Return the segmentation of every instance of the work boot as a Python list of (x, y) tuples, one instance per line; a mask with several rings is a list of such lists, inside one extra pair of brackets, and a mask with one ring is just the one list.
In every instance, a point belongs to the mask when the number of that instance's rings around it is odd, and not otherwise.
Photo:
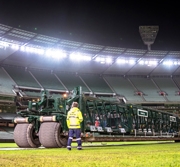
[(82, 150), (82, 148), (77, 148), (77, 150)]
[(67, 148), (70, 152), (71, 149), (71, 146), (67, 146)]

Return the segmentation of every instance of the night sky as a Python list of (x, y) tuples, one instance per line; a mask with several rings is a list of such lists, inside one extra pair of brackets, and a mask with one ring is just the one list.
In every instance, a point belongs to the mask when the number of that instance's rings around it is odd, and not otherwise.
[(0, 24), (3, 24), (44, 35), (70, 40), (93, 44), (127, 48), (144, 49), (148, 48), (142, 42), (139, 32), (139, 26), (146, 25), (159, 25), (159, 31), (155, 43), (151, 46), (152, 50), (176, 50), (180, 51), (180, 21), (179, 17), (180, 13), (178, 1), (150, 1), (136, 1), (134, 0), (130, 1), (126, 0), (126, 1), (121, 0), (117, 1), (95, 0), (88, 0), (80, 1), (74, 0), (70, 1), (66, 0), (49, 1), (41, 0), (0, 0)]

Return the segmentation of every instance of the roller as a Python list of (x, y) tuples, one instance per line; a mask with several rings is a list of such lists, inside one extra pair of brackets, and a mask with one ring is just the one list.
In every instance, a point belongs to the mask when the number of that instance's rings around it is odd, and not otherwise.
[(24, 117), (26, 118), (16, 118), (14, 119), (14, 123), (28, 123), (28, 117)]
[(40, 119), (39, 117), (40, 122), (56, 122), (56, 116), (40, 116)]

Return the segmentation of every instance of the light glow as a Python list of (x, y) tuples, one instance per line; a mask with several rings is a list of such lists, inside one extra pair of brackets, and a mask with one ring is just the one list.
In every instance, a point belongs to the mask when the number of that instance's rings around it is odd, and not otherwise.
[(11, 49), (19, 50), (19, 46), (15, 44), (14, 43), (11, 47), (13, 48)]
[(106, 62), (107, 64), (111, 64), (112, 62), (112, 60), (109, 56), (107, 59), (106, 57)]
[(144, 60), (146, 61), (142, 60), (137, 63), (141, 65), (153, 66), (151, 65), (155, 66), (159, 63), (158, 62), (157, 60)]
[[(46, 48), (38, 46), (33, 46), (35, 47), (28, 45), (30, 46), (20, 45), (18, 42), (17, 44), (4, 41), (0, 41), (0, 49), (5, 49), (8, 47), (13, 48), (11, 49), (18, 50), (24, 52), (28, 52), (40, 55), (44, 55), (51, 58), (60, 60), (61, 59), (67, 58), (67, 54), (71, 60), (80, 61), (94, 61), (98, 62), (102, 64), (112, 64), (114, 60), (113, 59), (109, 54), (108, 56), (102, 55), (98, 55), (95, 59), (92, 59), (93, 56), (89, 54), (77, 52), (78, 53), (72, 52), (74, 53), (69, 53), (65, 50), (58, 49), (52, 48)], [(164, 60), (154, 59), (147, 59), (141, 58), (141, 60), (137, 63), (141, 65), (151, 66), (155, 66), (162, 63), (163, 65), (170, 66), (180, 66), (180, 59), (168, 59)], [(137, 59), (138, 58), (128, 58), (122, 57), (117, 59), (116, 63), (121, 64), (126, 64), (133, 65), (136, 63)]]
[(125, 59), (118, 59), (117, 62), (119, 64), (125, 64), (126, 63)]
[(133, 65), (134, 63), (135, 65), (135, 60), (131, 59), (133, 60), (129, 60), (129, 64)]
[(9, 47), (9, 44), (5, 42), (1, 41), (0, 40), (0, 45), (4, 47)]
[(169, 66), (173, 65), (173, 61), (169, 60), (167, 61), (163, 61), (163, 65), (165, 65)]
[(69, 55), (69, 57), (71, 60), (82, 61), (82, 60), (85, 61), (90, 61), (91, 59), (91, 57), (90, 56), (79, 53), (73, 53)]

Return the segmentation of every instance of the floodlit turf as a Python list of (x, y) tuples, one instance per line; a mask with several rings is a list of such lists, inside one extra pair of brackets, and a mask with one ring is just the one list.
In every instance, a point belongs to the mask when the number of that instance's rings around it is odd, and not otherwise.
[(0, 143), (0, 148), (8, 147), (8, 148), (12, 147), (16, 147), (18, 146), (14, 143)]
[[(84, 148), (80, 151), (75, 148), (76, 143), (73, 144), (73, 148), (70, 152), (65, 148), (47, 149), (43, 148), (37, 149), (13, 150), (0, 150), (0, 166), (7, 167), (11, 167), (15, 166), (22, 167), (24, 166), (29, 167), (87, 167), (180, 167), (180, 143), (168, 142), (170, 143), (160, 143), (156, 142), (154, 143), (148, 142), (150, 143), (143, 144), (143, 142), (129, 143), (126, 142), (119, 145), (112, 145), (117, 143), (111, 143), (109, 146), (109, 143), (95, 143), (93, 147), (86, 147), (89, 143), (84, 143)], [(5, 148), (9, 144), (4, 144), (0, 143), (0, 147), (4, 146)], [(8, 147), (15, 147), (17, 146), (12, 144)], [(107, 146), (102, 147), (98, 147), (103, 144)]]

